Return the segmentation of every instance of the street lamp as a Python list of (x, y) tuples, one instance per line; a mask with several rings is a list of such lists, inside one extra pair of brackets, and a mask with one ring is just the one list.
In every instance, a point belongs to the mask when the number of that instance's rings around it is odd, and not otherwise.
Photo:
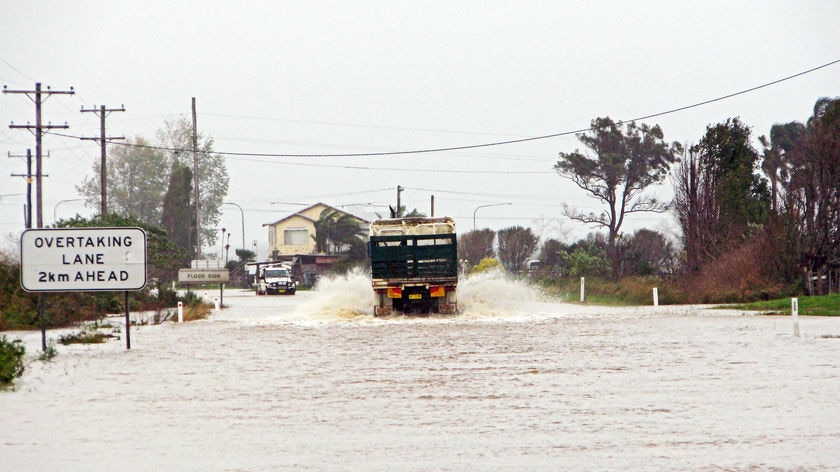
[(68, 199), (64, 200), (61, 200), (56, 203), (54, 207), (54, 218), (53, 222), (54, 226), (57, 221), (57, 209), (60, 204), (69, 202), (80, 201), (85, 201), (85, 199)]
[(477, 229), (476, 228), (476, 213), (478, 209), (488, 207), (507, 205), (512, 205), (512, 203), (510, 202), (506, 202), (504, 203), (499, 203), (483, 205), (479, 206), (475, 209), (473, 218), (474, 226), (473, 230)]
[(220, 258), (224, 258), (225, 256), (224, 251), (225, 247), (224, 249), (225, 240), (226, 228), (223, 227), (221, 230), (222, 234), (221, 241), (222, 245), (221, 250), (221, 254)]
[(227, 205), (231, 205), (235, 206), (240, 209), (241, 217), (242, 241), (242, 249), (246, 249), (245, 242), (244, 220), (244, 212), (241, 206), (235, 203), (231, 202), (225, 202), (222, 204)]

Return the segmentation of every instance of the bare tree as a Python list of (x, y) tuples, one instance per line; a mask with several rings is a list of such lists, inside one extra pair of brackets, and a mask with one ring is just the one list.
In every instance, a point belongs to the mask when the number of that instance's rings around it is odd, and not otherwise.
[(534, 235), (530, 228), (524, 228), (520, 226), (515, 226), (499, 230), (497, 234), (499, 247), (499, 258), (506, 270), (516, 273), (522, 270), (527, 260), (534, 252), (537, 247), (538, 241), (538, 237)]
[(458, 250), (459, 258), (467, 261), (470, 267), (477, 265), (483, 258), (489, 258), (494, 256), (494, 242), (497, 234), (491, 229), (472, 230), (458, 237)]
[(560, 160), (553, 166), (559, 175), (569, 179), (592, 197), (606, 205), (606, 209), (598, 214), (592, 212), (588, 213), (566, 206), (563, 212), (570, 218), (584, 223), (607, 228), (610, 258), (616, 271), (620, 262), (615, 248), (626, 214), (640, 212), (665, 212), (669, 205), (643, 193), (651, 185), (662, 181), (682, 150), (682, 146), (676, 142), (669, 144), (664, 141), (662, 129), (658, 126), (638, 125), (634, 122), (622, 124), (613, 122), (609, 117), (593, 119), (589, 132), (579, 134), (578, 138), (591, 152), (586, 154), (578, 150), (571, 153), (559, 153)]
[[(836, 271), (840, 264), (840, 230), (837, 225), (840, 220), (840, 147), (840, 98), (821, 98), (815, 103), (813, 116), (808, 120), (806, 128), (793, 152), (787, 153), (790, 165), (791, 177), (787, 187), (787, 209), (789, 217), (797, 223), (802, 246), (801, 263), (819, 281), (823, 280), (823, 275)], [(806, 286), (815, 293), (824, 293), (827, 287), (819, 282), (816, 287), (811, 284), (812, 279), (809, 275)]]

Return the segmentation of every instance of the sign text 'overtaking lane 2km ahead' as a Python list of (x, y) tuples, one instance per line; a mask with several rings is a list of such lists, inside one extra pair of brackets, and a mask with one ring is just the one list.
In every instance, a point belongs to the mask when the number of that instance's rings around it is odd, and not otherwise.
[(146, 234), (142, 228), (74, 228), (70, 229), (29, 229), (21, 235), (21, 284), (24, 290), (34, 292), (84, 291), (125, 291), (142, 289), (146, 283)]

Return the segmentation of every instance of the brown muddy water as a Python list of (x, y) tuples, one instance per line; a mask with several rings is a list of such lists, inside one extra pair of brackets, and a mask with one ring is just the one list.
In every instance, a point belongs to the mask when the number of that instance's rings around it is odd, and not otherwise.
[[(459, 288), (460, 316), (372, 318), (369, 280), (361, 277), (325, 281), (319, 290), (291, 296), (255, 297), (252, 292), (226, 290), (225, 309), (204, 321), (132, 328), (132, 350), (126, 351), (122, 339), (95, 346), (58, 346), (59, 355), (49, 364), (31, 360), (15, 391), (0, 393), (0, 471), (223, 471), (332, 470), (337, 471), (616, 470), (673, 471), (840, 470), (840, 338), (840, 319), (800, 317), (801, 337), (794, 337), (791, 319), (693, 307), (596, 308), (547, 300), (525, 285), (496, 277), (470, 278)], [(40, 348), (40, 333), (5, 333), (24, 339), (33, 358)]]

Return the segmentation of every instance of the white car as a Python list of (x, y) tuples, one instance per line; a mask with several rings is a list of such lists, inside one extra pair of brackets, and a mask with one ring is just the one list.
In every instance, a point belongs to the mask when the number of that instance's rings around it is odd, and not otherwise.
[(257, 289), (257, 295), (274, 294), (283, 294), (294, 295), (296, 291), (296, 284), (292, 279), (290, 271), (286, 268), (282, 267), (267, 267), (261, 270), (258, 276)]

